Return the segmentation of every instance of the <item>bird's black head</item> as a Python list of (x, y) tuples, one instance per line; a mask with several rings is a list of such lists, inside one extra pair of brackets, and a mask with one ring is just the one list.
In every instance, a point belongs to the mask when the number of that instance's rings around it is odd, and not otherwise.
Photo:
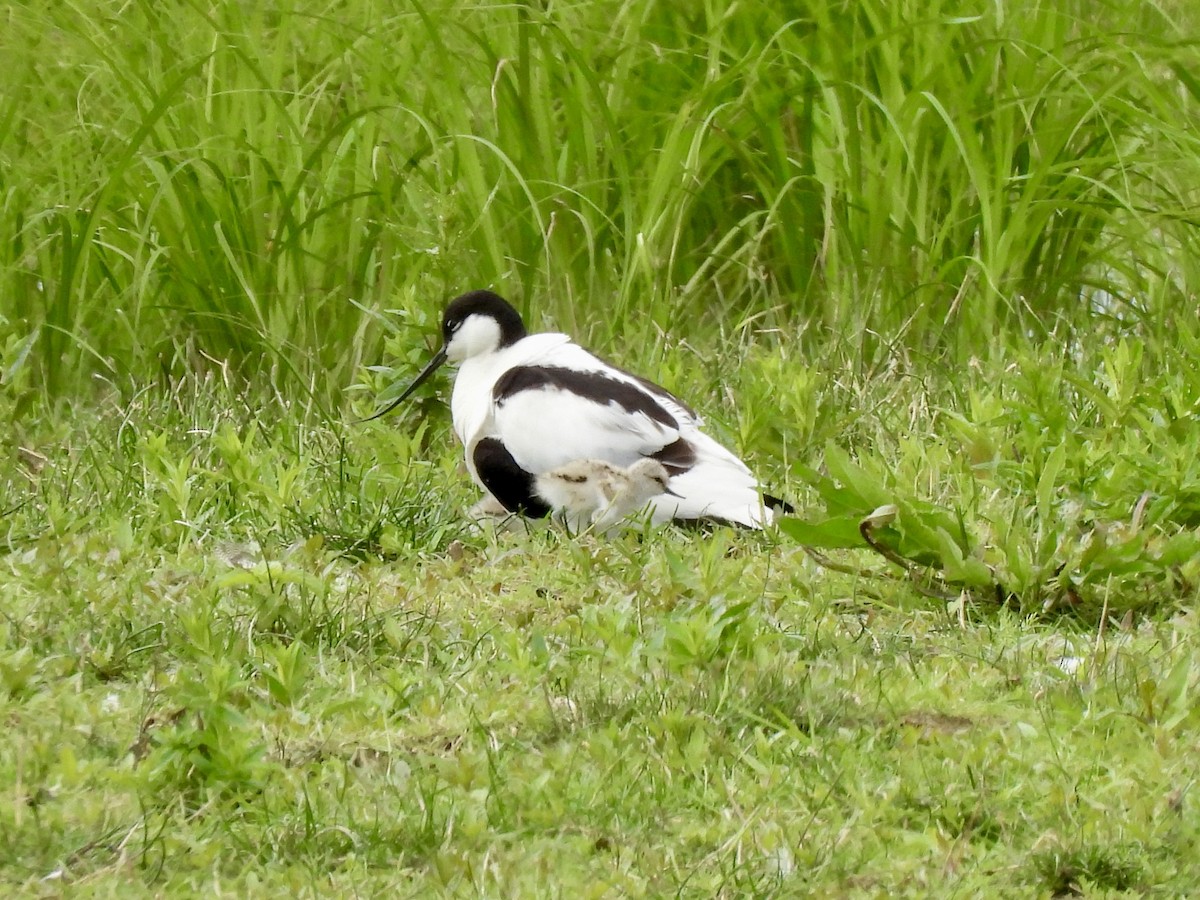
[(519, 314), (507, 301), (490, 291), (478, 290), (457, 297), (447, 306), (442, 323), (443, 343), (429, 363), (403, 392), (383, 409), (365, 421), (385, 415), (401, 403), (432, 375), (447, 360), (458, 363), (479, 354), (490, 353), (512, 345), (528, 334)]
[(500, 333), (499, 348), (510, 346), (526, 336), (527, 331), (517, 310), (499, 295), (487, 290), (475, 290), (457, 297), (447, 306), (443, 318), (442, 329), (444, 346), (449, 346), (458, 330), (469, 317), (476, 315), (492, 319), (497, 323)]

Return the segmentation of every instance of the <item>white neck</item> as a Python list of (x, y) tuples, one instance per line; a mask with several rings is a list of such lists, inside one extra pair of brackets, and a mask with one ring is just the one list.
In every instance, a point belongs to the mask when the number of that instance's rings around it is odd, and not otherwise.
[(452, 337), (446, 348), (447, 360), (454, 362), (461, 362), (472, 357), (495, 352), (499, 348), (501, 337), (499, 324), (492, 317), (481, 315), (471, 315), (464, 320)]

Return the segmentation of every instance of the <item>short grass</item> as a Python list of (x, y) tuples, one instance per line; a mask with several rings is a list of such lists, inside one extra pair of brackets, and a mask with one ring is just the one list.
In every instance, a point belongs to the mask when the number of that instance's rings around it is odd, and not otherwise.
[[(0, 693), (9, 736), (0, 749), (1, 880), (7, 892), (112, 894), (189, 892), (491, 896), (1004, 895), (1187, 893), (1200, 877), (1194, 762), (1200, 731), (1195, 582), (1183, 568), (1144, 567), (1095, 584), (1081, 567), (1076, 601), (1044, 605), (1052, 584), (1003, 601), (965, 585), (950, 597), (931, 597), (868, 550), (825, 550), (839, 571), (821, 567), (788, 535), (666, 529), (601, 541), (549, 531), (495, 535), (469, 532), (461, 513), (472, 500), (442, 407), (410, 410), (391, 424), (302, 426), (286, 403), (255, 402), (214, 378), (125, 401), (114, 391), (97, 413), (61, 419), (21, 435), (24, 463), (7, 474)], [(972, 408), (946, 383), (853, 371), (826, 379), (838, 356), (789, 366), (795, 396), (808, 396), (810, 437), (870, 442), (857, 464), (920, 471), (919, 484), (894, 476), (893, 499), (945, 503), (965, 464), (950, 453)], [(773, 430), (747, 423), (750, 458), (801, 503), (800, 522), (822, 522), (823, 494), (770, 459)], [(713, 409), (716, 430), (737, 443), (737, 416), (699, 376), (687, 393)], [(1028, 398), (1014, 373), (984, 368), (967, 379), (1007, 389), (1011, 407)], [(777, 391), (781, 373), (747, 369), (734, 387), (752, 398)], [(1045, 355), (1025, 373), (1054, 395), (1070, 394)], [(1009, 435), (1010, 467), (1037, 453), (1039, 429)], [(1137, 526), (1166, 536), (1192, 532), (1146, 514)], [(992, 485), (988, 509), (1023, 505)], [(1031, 542), (1039, 519), (1015, 517), (1014, 531)], [(1051, 492), (1068, 503), (1074, 476), (1060, 474)], [(1069, 519), (1077, 541), (1100, 510)], [(1103, 439), (1121, 447), (1117, 426)]]
[[(165, 4), (100, 2), (9, 5), (0, 36), (0, 438), (0, 891), (6, 895), (922, 896), (1189, 895), (1200, 881), (1194, 763), (1200, 740), (1197, 592), (1200, 580), (1199, 82), (1195, 4), (1159, 2), (658, 2)], [(462, 513), (475, 500), (451, 439), (442, 380), (388, 421), (357, 423), (426, 357), (446, 298), (485, 285), (513, 297), (535, 328), (557, 326), (686, 397), (798, 512), (769, 534), (668, 528), (601, 541), (541, 530), (495, 536), (467, 529)]]

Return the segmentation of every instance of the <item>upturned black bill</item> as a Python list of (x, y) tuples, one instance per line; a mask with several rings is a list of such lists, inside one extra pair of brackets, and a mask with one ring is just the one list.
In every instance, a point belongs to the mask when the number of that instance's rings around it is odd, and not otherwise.
[(442, 346), (423, 370), (419, 373), (411, 384), (404, 390), (402, 394), (380, 411), (362, 420), (362, 422), (371, 421), (387, 414), (393, 410), (405, 400), (433, 374), (447, 359), (446, 350)]

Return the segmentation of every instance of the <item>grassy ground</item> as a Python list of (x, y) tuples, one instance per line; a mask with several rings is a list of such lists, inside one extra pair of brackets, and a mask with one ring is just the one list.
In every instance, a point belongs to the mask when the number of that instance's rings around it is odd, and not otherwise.
[[(1200, 401), (1196, 192), (1200, 176), (1195, 12), (1186, 4), (773, 3), (391, 6), (346, 3), (11, 6), (0, 38), (0, 417), (12, 424), (0, 441), (0, 887), (6, 895), (268, 894), (426, 896), (1001, 896), (1190, 894), (1200, 878), (1194, 763), (1200, 744), (1197, 590), (1200, 580)], [(688, 399), (798, 513), (769, 534), (668, 528), (601, 541), (542, 530), (498, 535), (470, 531), (461, 514), (474, 500), (451, 439), (442, 380), (389, 421), (353, 424), (424, 358), (446, 297), (489, 284), (514, 297), (535, 326), (560, 326)]]
[[(1199, 739), (1196, 592), (1181, 568), (1156, 568), (1147, 552), (1133, 574), (1110, 574), (1098, 585), (1077, 567), (1078, 600), (1043, 612), (1052, 585), (1001, 605), (988, 590), (931, 599), (868, 550), (826, 550), (856, 575), (821, 568), (787, 535), (667, 530), (597, 542), (544, 531), (493, 536), (469, 533), (460, 513), (471, 500), (443, 414), (411, 414), (391, 426), (300, 427), (287, 407), (261, 408), (215, 382), (124, 402), (114, 392), (97, 417), (60, 420), (28, 445), (24, 471), (9, 474), (0, 682), (9, 737), (0, 753), (4, 797), (0, 877), (8, 890), (55, 893), (67, 886), (95, 894), (185, 891), (527, 895), (943, 894), (1037, 896), (1074, 890), (1186, 893), (1200, 875), (1193, 763)], [(810, 427), (870, 436), (871, 457), (903, 467), (919, 443), (928, 486), (955, 484), (953, 420), (928, 410), (953, 396), (912, 380), (846, 378), (815, 389)], [(822, 521), (819, 492), (778, 472), (811, 523)], [(1192, 534), (1161, 520), (1138, 527), (1141, 534)], [(773, 389), (753, 370), (738, 377), (740, 391)], [(1078, 521), (1100, 515), (1094, 507), (1070, 520), (1077, 541), (1095, 540)]]

